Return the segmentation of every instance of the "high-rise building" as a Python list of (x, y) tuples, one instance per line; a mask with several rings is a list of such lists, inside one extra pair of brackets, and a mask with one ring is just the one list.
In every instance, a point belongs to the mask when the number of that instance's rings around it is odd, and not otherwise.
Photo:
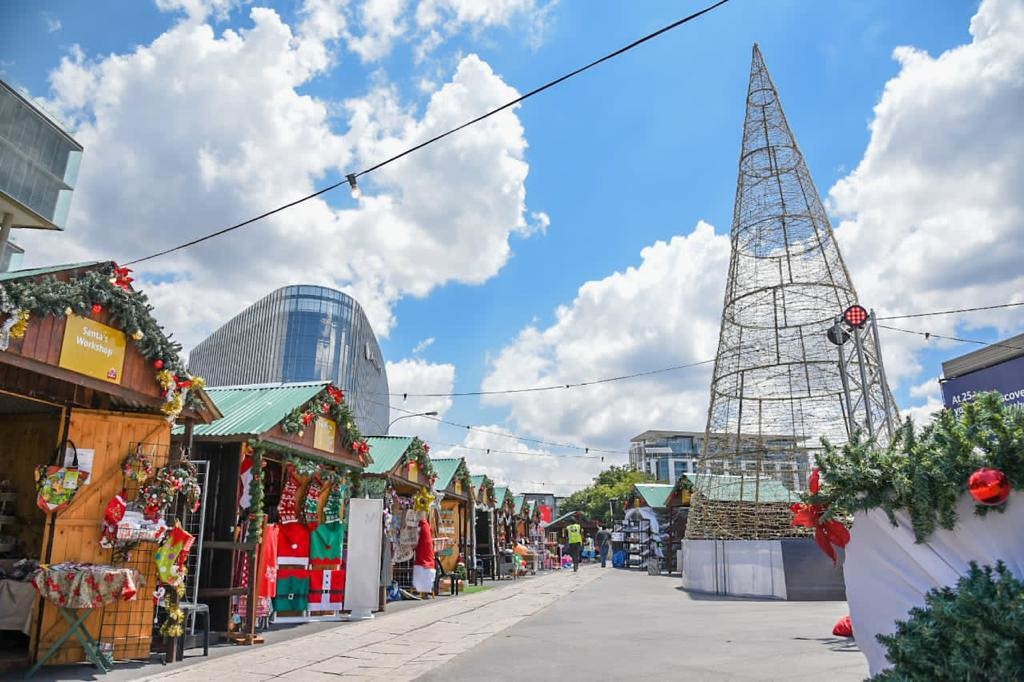
[(83, 148), (48, 115), (6, 83), (0, 80), (0, 272), (16, 267), (22, 250), (9, 243), (11, 228), (63, 229), (67, 217), (74, 185), (76, 181)]
[(387, 375), (379, 345), (367, 318), (358, 302), (340, 291), (318, 286), (294, 285), (279, 288), (250, 306), (215, 331), (192, 350), (189, 357), (189, 371), (204, 377), (210, 386), (258, 384), (323, 380), (332, 382), (344, 391), (355, 415), (358, 427), (366, 435), (386, 435), (389, 417)]

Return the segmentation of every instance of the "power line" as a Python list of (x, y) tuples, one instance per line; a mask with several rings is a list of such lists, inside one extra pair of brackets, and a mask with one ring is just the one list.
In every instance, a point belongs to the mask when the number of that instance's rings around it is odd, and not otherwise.
[(926, 340), (934, 338), (978, 345), (1004, 348), (1014, 350), (1019, 350), (1024, 351), (1024, 347), (998, 342), (990, 342), (974, 339), (969, 339), (960, 337), (948, 336), (930, 332), (906, 329), (880, 324), (877, 327), (909, 334), (923, 336)]
[(911, 314), (875, 317), (877, 321), (926, 317), (962, 313), (1006, 308), (1024, 306), (1024, 302), (1013, 302), (1003, 304), (957, 309)]
[(133, 265), (175, 252), (196, 245), (253, 223), (316, 197), (346, 184), (351, 184), (355, 189), (355, 179), (372, 172), (459, 131), (486, 119), (521, 102), (582, 73), (604, 62), (612, 59), (642, 44), (704, 15), (727, 3), (730, 0), (719, 1), (642, 37), (625, 46), (544, 84), (500, 106), (356, 173), (347, 174), (346, 178), (305, 196), (246, 220), (199, 237), (190, 241), (125, 263), (125, 265)]
[(580, 455), (516, 451), (465, 445), (456, 443), (450, 443), (427, 438), (428, 444), (454, 448), (458, 448), (475, 451), (484, 452), (487, 454), (503, 454), (533, 456), (545, 457), (562, 458), (598, 459), (588, 455)]
[(400, 397), (404, 399), (410, 397), (456, 397), (481, 396), (541, 392), (570, 389), (626, 380), (700, 366), (714, 362), (714, 358), (694, 362), (630, 374), (574, 383), (555, 384), (512, 389), (442, 393), (391, 393), (385, 394), (391, 397)]
[[(450, 426), (475, 432), (493, 435), (520, 441), (568, 449), (582, 450), (587, 454), (592, 452), (628, 456), (628, 452), (571, 444), (553, 442), (512, 433), (499, 432), (459, 423), (428, 415), (422, 415), (415, 411), (370, 400), (370, 402), (409, 414), (416, 414), (427, 419)], [(600, 453), (593, 456), (593, 458), (600, 457)]]

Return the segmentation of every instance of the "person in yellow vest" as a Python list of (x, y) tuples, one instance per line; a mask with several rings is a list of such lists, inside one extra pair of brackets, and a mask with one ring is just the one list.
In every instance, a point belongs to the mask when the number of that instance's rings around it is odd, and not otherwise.
[(581, 514), (577, 512), (572, 523), (566, 526), (564, 533), (567, 540), (570, 555), (573, 561), (573, 570), (575, 574), (578, 570), (581, 559), (581, 553), (583, 542), (583, 532), (580, 524)]

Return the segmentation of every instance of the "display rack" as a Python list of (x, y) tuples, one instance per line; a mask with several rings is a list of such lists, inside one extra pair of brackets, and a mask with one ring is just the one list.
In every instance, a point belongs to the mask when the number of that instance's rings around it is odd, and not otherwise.
[(623, 538), (622, 543), (622, 549), (627, 553), (626, 568), (646, 568), (648, 558), (654, 555), (654, 539), (651, 530), (650, 522), (644, 519), (626, 521), (620, 529)]

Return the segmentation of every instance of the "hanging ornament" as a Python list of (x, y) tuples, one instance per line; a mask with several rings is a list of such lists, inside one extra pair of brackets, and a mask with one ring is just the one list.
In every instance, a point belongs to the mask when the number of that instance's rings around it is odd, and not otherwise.
[(143, 332), (141, 330), (137, 330), (132, 333), (132, 338), (136, 341), (140, 341), (144, 336)]
[(73, 309), (69, 306), (67, 307), (66, 307), (64, 312), (66, 316), (70, 316), (74, 313)]
[(1000, 470), (992, 468), (980, 468), (970, 475), (968, 482), (968, 490), (971, 495), (978, 503), (989, 506), (994, 506), (1002, 504), (1008, 499), (1011, 491), (1011, 485), (1005, 473)]
[(164, 362), (162, 359), (158, 359), (153, 362), (154, 367), (159, 370), (164, 368)]
[(93, 314), (97, 315), (101, 313), (103, 309), (102, 305), (98, 303), (92, 305), (91, 309)]

